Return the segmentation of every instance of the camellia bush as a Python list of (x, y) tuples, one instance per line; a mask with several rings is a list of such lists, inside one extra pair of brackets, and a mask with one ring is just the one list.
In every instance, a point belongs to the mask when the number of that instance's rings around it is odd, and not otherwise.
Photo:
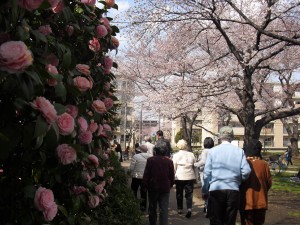
[(111, 71), (112, 67), (117, 67), (110, 54), (117, 51), (119, 43), (115, 36), (118, 31), (116, 26), (111, 25), (111, 19), (105, 16), (109, 9), (118, 7), (113, 0), (99, 1), (104, 7), (97, 8), (94, 0), (1, 0), (0, 5), (0, 204), (0, 224), (139, 224), (140, 214), (133, 212), (138, 211), (138, 207), (130, 192), (126, 192), (126, 177), (115, 155), (109, 150), (113, 130), (117, 125), (117, 106), (112, 83), (115, 78)]

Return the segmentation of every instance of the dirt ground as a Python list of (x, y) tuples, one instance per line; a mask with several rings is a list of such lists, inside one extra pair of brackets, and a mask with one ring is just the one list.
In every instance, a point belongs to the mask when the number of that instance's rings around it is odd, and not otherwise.
[(266, 223), (264, 224), (277, 225), (300, 225), (300, 194), (292, 194), (281, 191), (273, 191), (271, 190), (269, 194), (269, 209), (267, 212)]
[[(292, 194), (280, 191), (272, 191), (272, 189), (269, 193), (269, 208), (267, 212), (265, 224), (268, 225), (300, 225), (300, 194)], [(239, 225), (240, 220), (237, 217), (237, 221)], [(197, 195), (197, 199), (201, 196)], [(196, 193), (194, 194), (198, 193), (200, 192), (194, 192)]]

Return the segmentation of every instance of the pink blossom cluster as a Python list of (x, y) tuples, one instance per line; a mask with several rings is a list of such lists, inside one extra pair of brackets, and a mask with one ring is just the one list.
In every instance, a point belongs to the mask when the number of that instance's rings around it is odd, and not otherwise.
[(88, 89), (92, 89), (93, 85), (92, 81), (90, 79), (83, 77), (80, 76), (73, 78), (74, 86), (75, 86), (82, 92), (86, 92)]
[(71, 163), (77, 160), (77, 154), (75, 149), (67, 144), (62, 144), (58, 146), (56, 150), (57, 150), (57, 154), (60, 162), (64, 165), (66, 165)]
[(36, 192), (35, 194), (34, 201), (35, 206), (38, 210), (43, 212), (44, 217), (46, 221), (52, 221), (56, 215), (58, 210), (57, 204), (56, 204), (54, 200), (54, 196), (52, 190), (44, 188), (45, 187), (39, 187)]
[(22, 72), (28, 67), (32, 65), (33, 59), (31, 51), (28, 49), (24, 42), (20, 41), (9, 41), (2, 44), (1, 43), (0, 50), (0, 70), (13, 74), (13, 73)]

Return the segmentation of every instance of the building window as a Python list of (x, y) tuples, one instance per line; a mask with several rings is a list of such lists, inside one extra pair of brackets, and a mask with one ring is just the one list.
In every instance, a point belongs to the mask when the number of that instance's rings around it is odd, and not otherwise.
[(268, 138), (264, 138), (264, 142), (262, 143), (264, 143), (264, 147), (274, 147), (274, 140), (273, 139), (275, 138), (271, 137), (266, 137)]
[(283, 137), (283, 147), (287, 147), (290, 143), (290, 141), (288, 137)]
[(273, 134), (274, 130), (274, 124), (272, 123), (270, 123), (266, 125), (262, 128), (261, 133), (261, 135), (272, 134)]

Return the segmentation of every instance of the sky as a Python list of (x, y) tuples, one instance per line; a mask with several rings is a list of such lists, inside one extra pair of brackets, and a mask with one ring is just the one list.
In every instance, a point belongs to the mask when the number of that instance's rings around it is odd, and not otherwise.
[[(115, 19), (118, 14), (122, 14), (124, 12), (132, 6), (134, 5), (134, 0), (115, 0), (115, 2), (118, 6), (118, 10), (114, 9), (113, 8), (109, 10), (109, 12), (107, 16), (112, 18)], [(122, 33), (122, 29), (119, 35), (118, 33), (116, 37), (117, 37), (120, 43), (120, 47), (122, 47), (122, 45), (125, 45), (126, 39)], [(103, 4), (101, 3), (96, 2), (96, 5), (100, 7), (101, 8), (103, 8)]]

